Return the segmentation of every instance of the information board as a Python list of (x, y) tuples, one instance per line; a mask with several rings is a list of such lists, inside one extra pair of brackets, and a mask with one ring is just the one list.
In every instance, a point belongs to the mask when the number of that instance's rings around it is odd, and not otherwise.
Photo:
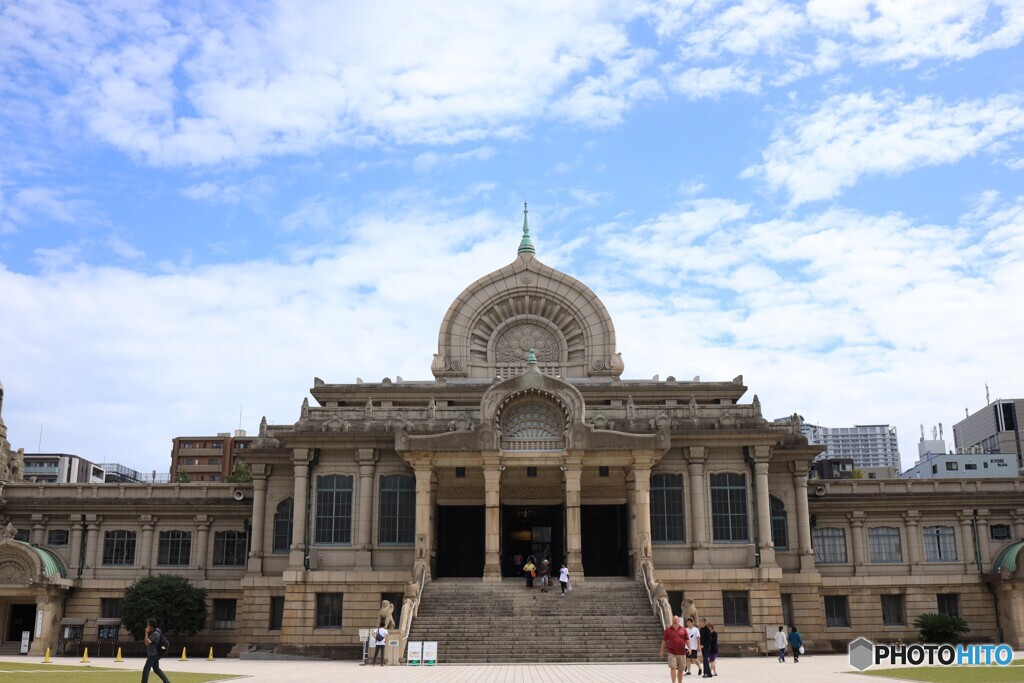
[(428, 641), (423, 643), (423, 658), (424, 664), (432, 666), (436, 664), (437, 660), (437, 655), (438, 643), (435, 641)]
[(416, 666), (420, 665), (422, 657), (423, 645), (423, 641), (409, 641), (407, 648), (407, 665), (412, 666)]

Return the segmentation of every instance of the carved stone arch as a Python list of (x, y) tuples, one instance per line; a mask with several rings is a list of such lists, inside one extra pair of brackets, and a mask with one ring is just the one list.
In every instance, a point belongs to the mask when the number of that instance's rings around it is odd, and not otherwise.
[(0, 540), (0, 585), (28, 585), (46, 582), (43, 564), (38, 555), (25, 543), (11, 539)]
[(506, 441), (508, 435), (501, 432), (508, 427), (509, 412), (533, 405), (541, 409), (548, 406), (556, 416), (551, 421), (550, 431), (555, 432), (557, 423), (557, 432), (549, 437), (549, 447), (530, 450), (560, 450), (572, 446), (573, 436), (582, 426), (585, 413), (585, 402), (579, 390), (560, 379), (543, 375), (534, 370), (492, 385), (481, 399), (481, 422), (499, 433), (502, 441)]
[[(623, 368), (621, 359), (616, 350), (614, 326), (606, 309), (596, 294), (576, 279), (541, 263), (528, 253), (523, 253), (512, 263), (478, 280), (465, 289), (449, 307), (440, 328), (437, 353), (432, 364), (432, 372), (437, 377), (493, 378), (496, 374), (504, 379), (525, 370), (525, 358), (516, 363), (521, 346), (504, 344), (509, 340), (504, 335), (519, 332), (558, 347), (556, 362), (553, 351), (542, 353), (538, 361), (541, 372), (564, 377), (620, 376)], [(509, 361), (505, 366), (499, 359), (501, 347)]]

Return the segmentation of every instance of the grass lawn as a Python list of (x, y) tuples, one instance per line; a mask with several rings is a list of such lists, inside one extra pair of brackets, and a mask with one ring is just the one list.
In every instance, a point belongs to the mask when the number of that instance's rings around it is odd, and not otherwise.
[[(10, 663), (0, 662), (0, 683), (75, 683), (80, 681), (84, 683), (137, 683), (141, 674), (141, 668), (129, 670), (79, 666), (63, 666), (54, 664), (28, 663)], [(172, 674), (174, 683), (207, 683), (215, 681), (224, 681), (239, 677), (220, 675), (176, 672)], [(155, 676), (151, 676), (151, 680), (158, 680)]]
[[(932, 683), (1024, 683), (1024, 668), (1019, 661), (1010, 666), (965, 666), (905, 667), (867, 672), (860, 674), (883, 678), (917, 681)], [(0, 676), (0, 682), (4, 681)]]

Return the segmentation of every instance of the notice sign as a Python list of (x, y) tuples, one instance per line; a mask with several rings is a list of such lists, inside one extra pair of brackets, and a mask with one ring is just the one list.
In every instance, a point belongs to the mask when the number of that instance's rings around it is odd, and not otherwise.
[(423, 645), (423, 641), (408, 641), (407, 658), (407, 665), (412, 666), (416, 666), (420, 665), (422, 657)]
[(39, 639), (42, 635), (42, 630), (44, 614), (42, 610), (38, 610), (37, 615), (35, 627), (35, 637)]
[(436, 664), (437, 658), (437, 641), (423, 642), (423, 658), (424, 664), (432, 666)]
[(27, 655), (29, 651), (30, 643), (31, 631), (23, 631), (22, 634), (21, 643), (20, 654)]
[(358, 630), (360, 642), (366, 642), (369, 638), (370, 629), (364, 628)]

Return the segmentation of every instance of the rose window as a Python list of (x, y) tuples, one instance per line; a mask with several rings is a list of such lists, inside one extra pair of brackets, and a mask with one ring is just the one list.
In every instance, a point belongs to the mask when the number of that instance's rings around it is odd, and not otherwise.
[(498, 339), (495, 345), (495, 355), (496, 361), (506, 363), (525, 362), (530, 349), (534, 350), (537, 360), (541, 363), (558, 361), (559, 351), (558, 343), (551, 333), (538, 325), (530, 324), (520, 324), (504, 331)]
[(524, 451), (538, 451), (561, 450), (565, 447), (564, 435), (566, 428), (565, 419), (555, 407), (545, 403), (535, 402), (524, 402), (512, 406), (502, 415), (501, 428), (502, 434), (501, 445), (503, 450)]

